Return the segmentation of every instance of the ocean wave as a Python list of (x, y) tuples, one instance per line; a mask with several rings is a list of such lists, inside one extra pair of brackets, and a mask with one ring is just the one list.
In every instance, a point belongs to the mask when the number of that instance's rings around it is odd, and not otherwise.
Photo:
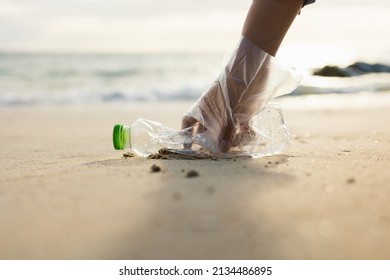
[(305, 79), (301, 86), (296, 89), (293, 93), (295, 95), (320, 94), (336, 93), (345, 94), (349, 93), (370, 92), (382, 92), (390, 90), (390, 73), (380, 73), (376, 74), (372, 73), (367, 75), (348, 77), (349, 78), (341, 77), (331, 77), (309, 76)]
[(122, 77), (126, 77), (138, 75), (142, 73), (143, 72), (137, 69), (114, 69), (112, 70), (100, 70), (93, 72), (93, 74), (99, 77), (108, 78)]
[[(160, 102), (195, 101), (199, 98), (204, 90), (203, 88), (184, 87), (170, 90), (155, 89), (148, 91), (136, 91), (132, 90), (128, 91), (122, 90), (98, 91), (74, 91), (52, 92), (33, 92), (20, 94), (8, 93), (0, 93), (0, 107), (30, 105), (61, 105), (84, 104), (104, 104), (150, 102)], [(385, 92), (390, 92), (390, 85), (378, 85), (372, 84), (362, 85), (354, 87), (350, 86), (315, 86), (304, 83), (289, 95), (297, 96), (301, 96), (325, 94), (346, 94), (366, 92), (376, 93)]]
[[(0, 55), (0, 106), (36, 105), (45, 104), (90, 104), (158, 101), (159, 102), (182, 101), (196, 101), (218, 75), (220, 67), (220, 56), (202, 55), (123, 55), (94, 56), (90, 55)], [(353, 64), (355, 71), (366, 74), (357, 76), (350, 73), (348, 77), (326, 77), (313, 75), (308, 71), (304, 81), (291, 95), (299, 95), (338, 93), (381, 92), (390, 90), (390, 73), (386, 73), (387, 69), (381, 64), (365, 64), (360, 62)]]
[(194, 101), (199, 97), (203, 90), (199, 88), (193, 88), (185, 87), (183, 88), (173, 89), (169, 90), (155, 89), (148, 92), (143, 91), (139, 91), (136, 93), (133, 91), (122, 91), (118, 90), (106, 91), (75, 91), (53, 92), (33, 92), (20, 94), (8, 93), (0, 94), (0, 106), (38, 105), (58, 105), (81, 104), (119, 103), (134, 102), (145, 102), (156, 101), (160, 102), (181, 101)]

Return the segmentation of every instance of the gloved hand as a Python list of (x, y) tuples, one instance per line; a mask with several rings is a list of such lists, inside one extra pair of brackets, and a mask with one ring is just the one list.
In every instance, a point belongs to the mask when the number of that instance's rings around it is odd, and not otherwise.
[(255, 133), (251, 128), (251, 121), (254, 116), (259, 113), (268, 100), (276, 95), (286, 94), (294, 89), (298, 83), (295, 78), (293, 82), (293, 89), (291, 86), (291, 81), (287, 81), (286, 78), (291, 79), (291, 72), (273, 67), (274, 65), (272, 56), (261, 50), (245, 37), (241, 37), (239, 43), (226, 64), (223, 68), (219, 77), (211, 86), (200, 98), (183, 118), (182, 123), (182, 129), (191, 129), (194, 136), (194, 143), (198, 144), (213, 154), (218, 154), (226, 152), (232, 147), (243, 145), (251, 141)]

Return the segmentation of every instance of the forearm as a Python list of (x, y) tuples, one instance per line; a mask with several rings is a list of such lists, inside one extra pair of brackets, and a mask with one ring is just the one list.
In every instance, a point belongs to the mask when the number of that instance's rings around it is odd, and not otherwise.
[(253, 0), (243, 27), (242, 34), (244, 36), (253, 42), (256, 46), (265, 51), (274, 57), (283, 39), (292, 23), (302, 7), (304, 0)]

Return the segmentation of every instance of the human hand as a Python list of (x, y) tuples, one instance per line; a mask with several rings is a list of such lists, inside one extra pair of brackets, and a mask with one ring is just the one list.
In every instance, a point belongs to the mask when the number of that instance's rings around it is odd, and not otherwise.
[(215, 81), (211, 86), (201, 97), (188, 113), (182, 118), (182, 129), (191, 128), (194, 138), (202, 147), (215, 154), (227, 152), (232, 145), (236, 130), (233, 120), (230, 106), (227, 104), (222, 92), (221, 87), (218, 81)]
[(267, 79), (269, 55), (257, 48), (246, 38), (242, 38), (237, 48), (223, 69), (220, 76), (202, 96), (192, 108), (184, 117), (182, 121), (182, 129), (191, 129), (194, 137), (194, 141), (212, 153), (216, 154), (226, 152), (232, 147), (239, 146), (247, 143), (255, 136), (253, 131), (250, 126), (251, 120), (260, 110), (265, 101), (261, 93)]

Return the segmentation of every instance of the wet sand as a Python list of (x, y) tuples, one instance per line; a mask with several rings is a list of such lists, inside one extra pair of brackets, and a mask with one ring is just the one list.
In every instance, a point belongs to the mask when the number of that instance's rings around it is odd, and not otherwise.
[[(308, 110), (285, 110), (284, 115), (293, 136), (291, 148), (281, 155), (256, 159), (186, 160), (143, 159), (136, 157), (124, 157), (123, 152), (113, 150), (111, 140), (112, 125), (118, 122), (129, 122), (140, 116), (160, 121), (168, 126), (177, 128), (188, 104), (125, 105), (109, 105), (102, 107), (27, 107), (1, 108), (0, 116), (0, 259), (390, 259), (390, 124), (390, 108), (385, 106), (363, 108)], [(160, 169), (153, 173), (152, 165)]]

